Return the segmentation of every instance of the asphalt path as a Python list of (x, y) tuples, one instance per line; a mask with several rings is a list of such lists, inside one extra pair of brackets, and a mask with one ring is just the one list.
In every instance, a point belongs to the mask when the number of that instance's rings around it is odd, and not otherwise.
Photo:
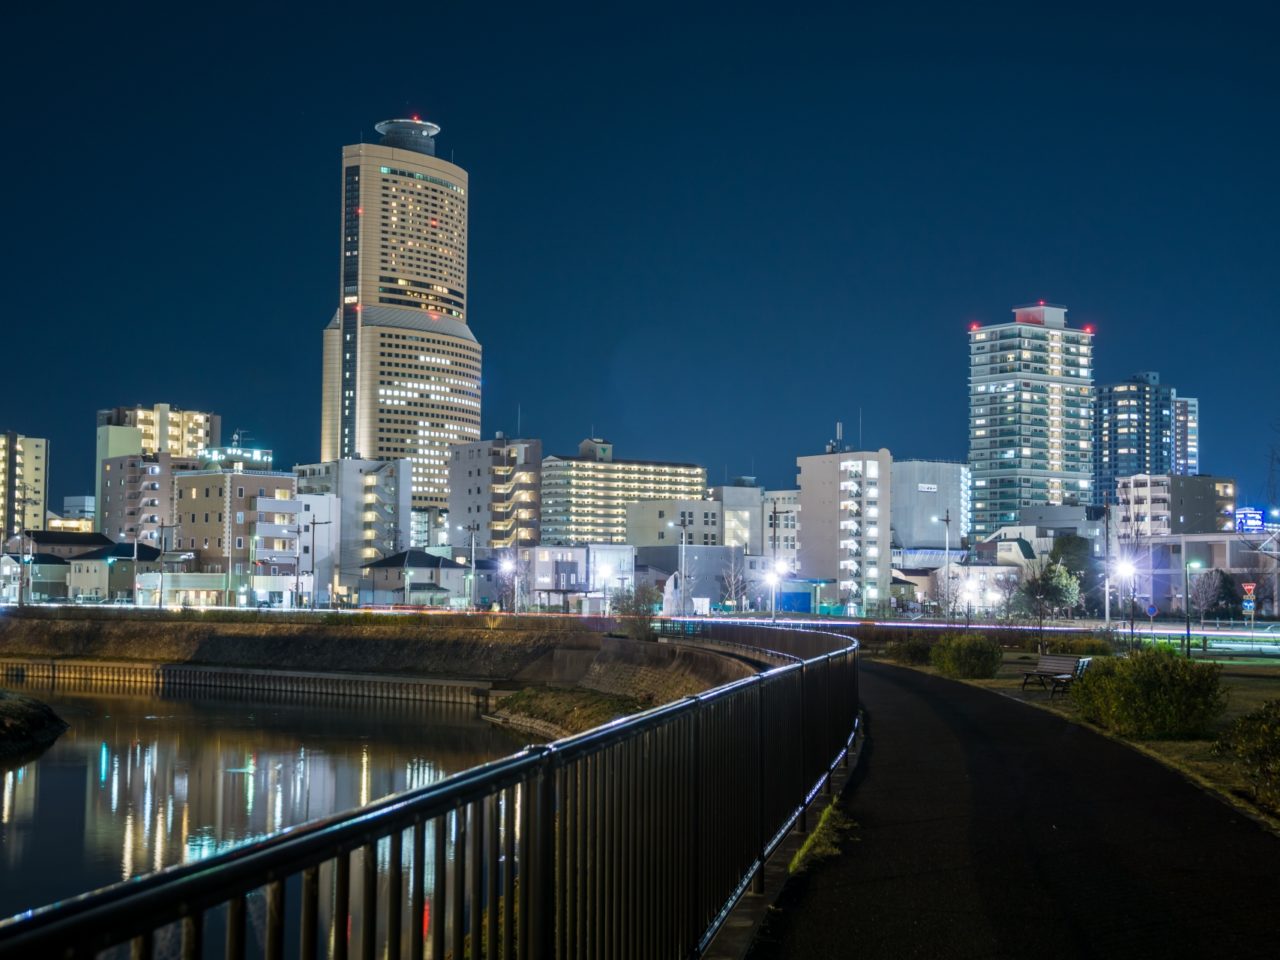
[(1247, 817), (1136, 751), (1048, 713), (996, 693), (864, 659), (860, 678), (868, 732), (859, 767), (841, 798), (841, 809), (854, 823), (838, 857), (819, 863), (788, 885), (749, 953), (750, 960), (775, 958), (1178, 957), (1280, 957), (1280, 840)]

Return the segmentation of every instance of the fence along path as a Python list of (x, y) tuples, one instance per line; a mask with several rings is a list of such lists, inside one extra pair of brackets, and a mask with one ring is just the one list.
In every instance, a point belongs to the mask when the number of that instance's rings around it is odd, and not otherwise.
[(133, 956), (361, 957), (684, 957), (703, 951), (767, 858), (849, 749), (859, 716), (857, 644), (844, 636), (739, 621), (664, 621), (662, 631), (763, 649), (795, 658), (795, 662), (553, 744), (537, 746), (439, 782), (221, 854), (0, 922), (0, 957), (87, 956), (124, 944)]

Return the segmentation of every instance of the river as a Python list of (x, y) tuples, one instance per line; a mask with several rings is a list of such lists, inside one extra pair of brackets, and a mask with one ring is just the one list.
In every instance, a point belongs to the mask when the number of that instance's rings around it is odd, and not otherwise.
[(47, 701), (72, 726), (49, 750), (28, 763), (0, 768), (0, 917), (5, 917), (128, 878), (199, 859), (304, 822), (365, 805), (386, 795), (423, 786), (518, 749), (525, 742), (481, 720), (470, 706), (389, 700), (183, 693), (164, 696), (89, 688), (21, 686), (5, 687)]

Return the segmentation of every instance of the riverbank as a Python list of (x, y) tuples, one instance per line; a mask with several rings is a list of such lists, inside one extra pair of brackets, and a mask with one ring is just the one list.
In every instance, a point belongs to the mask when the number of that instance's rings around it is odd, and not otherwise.
[(69, 726), (46, 704), (29, 697), (0, 690), (0, 761), (23, 757), (42, 751), (55, 741)]
[(599, 648), (599, 636), (586, 623), (570, 618), (483, 616), (330, 615), (307, 618), (279, 618), (268, 615), (183, 614), (158, 611), (86, 611), (81, 615), (7, 614), (0, 618), (0, 657), (51, 660), (66, 659), (337, 673), (393, 674), (401, 676), (465, 679), (510, 680), (554, 671), (553, 658), (581, 650), (589, 660)]

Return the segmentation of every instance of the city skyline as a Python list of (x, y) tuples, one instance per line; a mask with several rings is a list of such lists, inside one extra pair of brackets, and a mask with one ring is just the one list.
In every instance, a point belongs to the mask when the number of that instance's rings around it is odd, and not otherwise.
[[(225, 434), (247, 429), (285, 465), (317, 459), (318, 322), (332, 314), (341, 144), (372, 140), (375, 121), (418, 113), (444, 126), (440, 153), (468, 169), (484, 200), (471, 209), (470, 320), (487, 349), (482, 434), (539, 436), (548, 454), (569, 453), (583, 436), (600, 433), (637, 457), (703, 463), (711, 482), (750, 472), (774, 488), (793, 485), (795, 455), (819, 453), (841, 419), (851, 445), (907, 457), (966, 459), (964, 343), (968, 324), (1000, 322), (1012, 304), (1041, 299), (1070, 305), (1074, 323), (1097, 326), (1095, 384), (1153, 369), (1203, 403), (1201, 471), (1239, 478), (1243, 503), (1264, 501), (1276, 383), (1250, 371), (1247, 404), (1231, 404), (1221, 374), (1236, 355), (1253, 360), (1267, 327), (1276, 199), (1265, 173), (1276, 131), (1262, 124), (1264, 47), (1248, 21), (1202, 24), (1121, 13), (1097, 27), (1085, 12), (967, 19), (940, 9), (923, 27), (888, 11), (726, 22), (688, 14), (679, 38), (618, 19), (535, 20), (497, 37), (460, 14), (438, 25), (460, 37), (452, 75), (394, 62), (367, 78), (359, 68), (317, 79), (304, 98), (279, 78), (311, 74), (299, 48), (257, 57), (264, 32), (221, 22), (211, 29), (226, 51), (179, 58), (154, 25), (80, 23), (59, 37), (63, 53), (100, 83), (51, 82), (20, 101), (15, 124), (38, 132), (51, 116), (96, 116), (92, 168), (112, 189), (84, 182), (85, 152), (53, 148), (21, 173), (34, 187), (15, 198), (25, 237), (14, 264), (25, 280), (13, 302), (5, 340), (13, 358), (0, 427), (51, 440), (50, 503), (93, 489), (91, 423), (96, 409), (161, 401), (222, 414)], [(65, 283), (65, 268), (48, 256), (71, 217), (94, 254), (77, 262), (77, 282), (98, 295), (91, 311), (48, 292)], [(7, 68), (21, 72), (50, 55), (32, 13), (33, 40)], [(78, 371), (66, 389), (49, 392), (38, 360), (55, 359)], [(202, 80), (226, 58), (257, 64), (224, 87)], [(120, 285), (139, 255), (155, 262), (145, 293)], [(339, 46), (340, 30), (310, 22), (303, 29), (313, 49)], [(244, 350), (264, 328), (284, 332), (287, 348)], [(138, 163), (126, 144), (163, 144), (163, 158)], [(208, 146), (216, 140), (253, 144), (242, 162)], [(1200, 65), (1178, 74), (1161, 66), (1173, 52)], [(656, 55), (679, 65), (662, 76), (650, 69)]]

